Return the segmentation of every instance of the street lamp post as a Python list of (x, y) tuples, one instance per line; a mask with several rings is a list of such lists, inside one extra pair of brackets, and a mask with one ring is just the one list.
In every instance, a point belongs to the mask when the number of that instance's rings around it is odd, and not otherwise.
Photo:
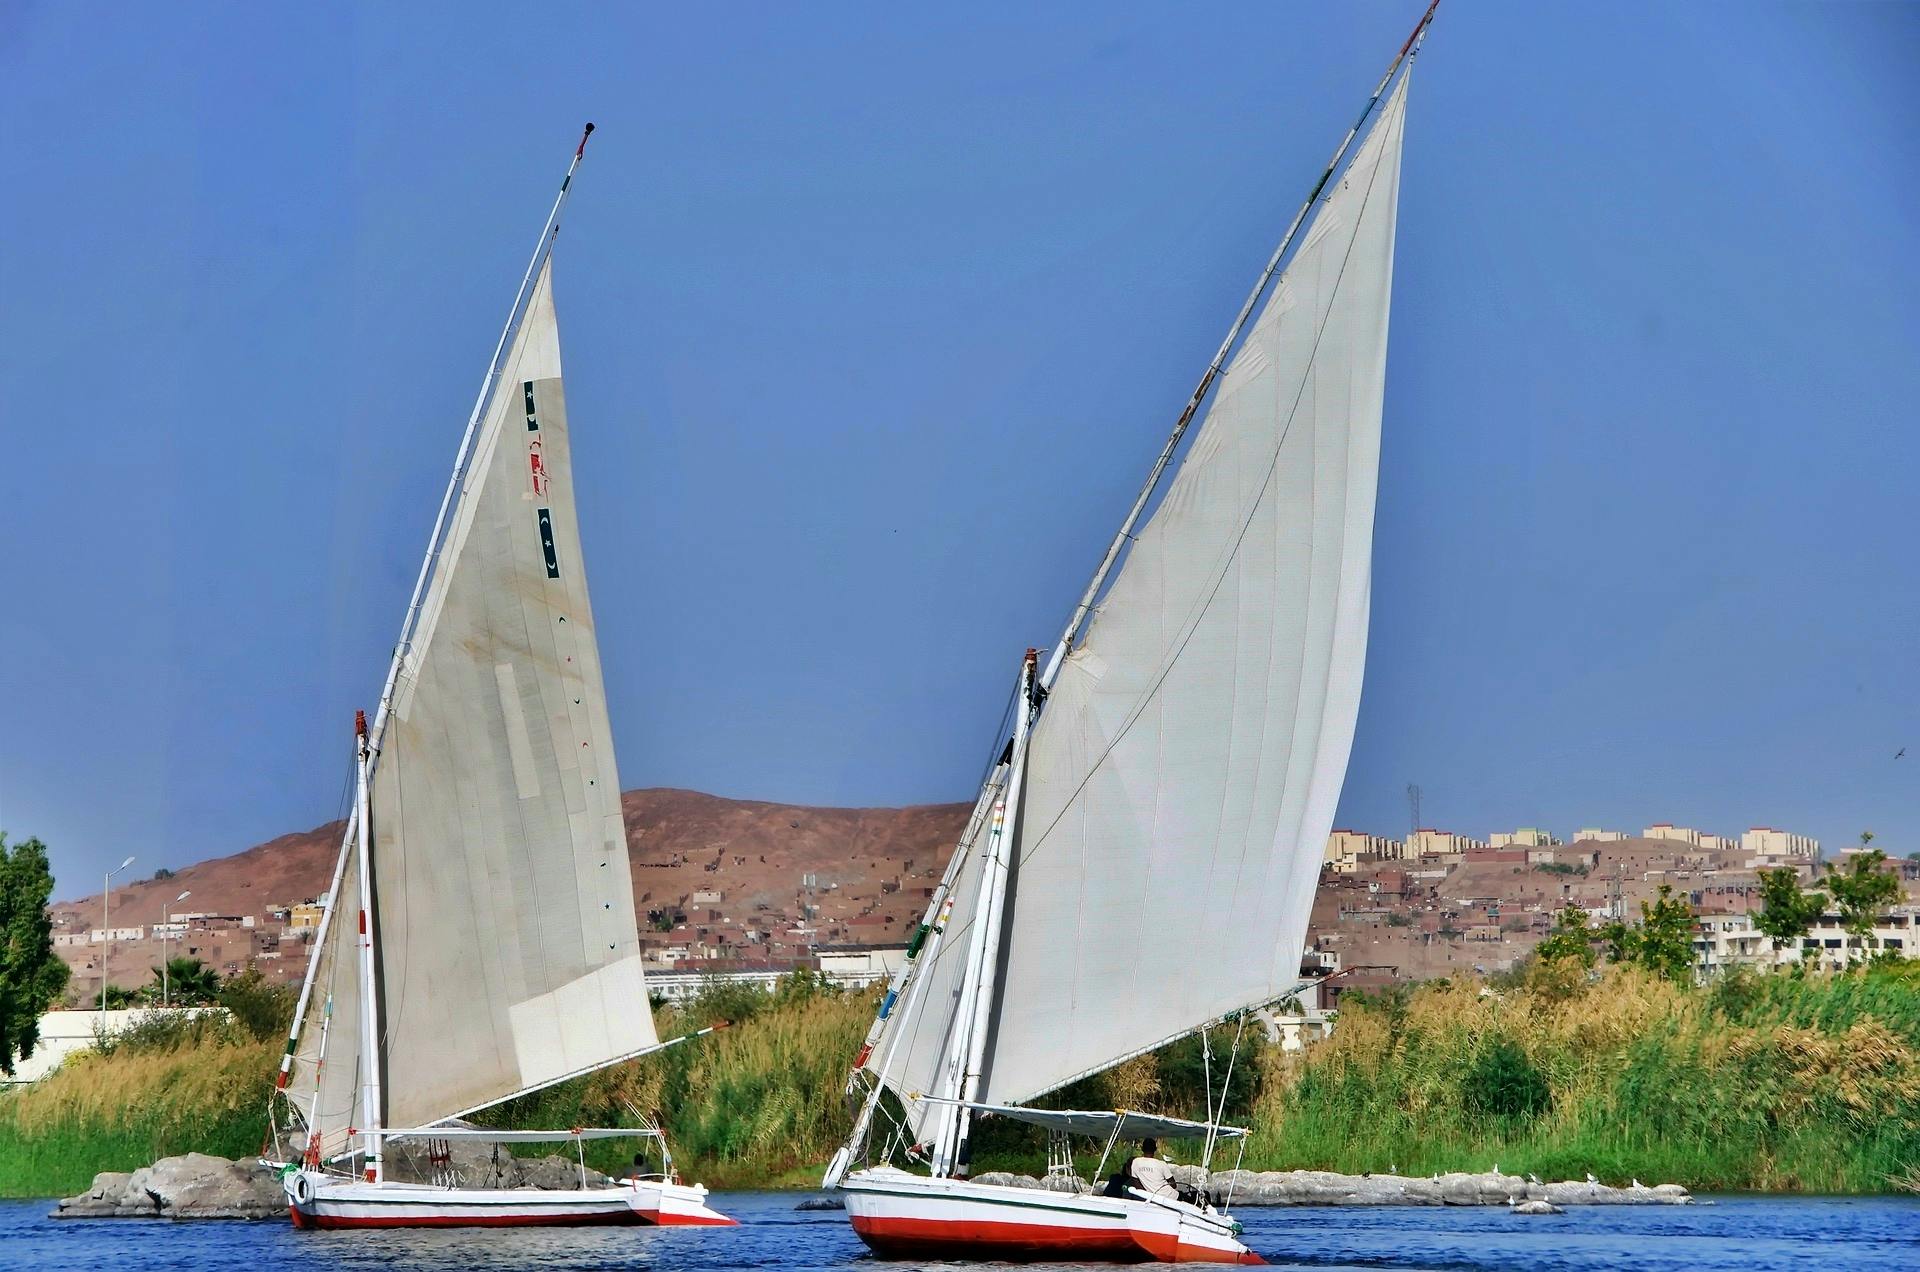
[(163, 921), (161, 933), (162, 957), (163, 1000), (162, 1004), (163, 1010), (169, 1005), (168, 990), (169, 960), (167, 954), (167, 942), (170, 932), (170, 904), (175, 904), (188, 898), (191, 894), (190, 890), (183, 890), (169, 905), (163, 905)]
[(112, 949), (112, 942), (110, 938), (110, 894), (111, 880), (114, 875), (128, 869), (136, 859), (130, 855), (119, 866), (105, 873), (103, 885), (103, 916), (102, 933), (103, 949), (101, 967), (101, 1009), (103, 1016), (107, 1009), (108, 971)]

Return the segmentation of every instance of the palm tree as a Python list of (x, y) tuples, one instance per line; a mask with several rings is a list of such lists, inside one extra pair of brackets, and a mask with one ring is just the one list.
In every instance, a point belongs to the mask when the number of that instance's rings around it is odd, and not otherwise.
[[(222, 983), (217, 972), (197, 958), (177, 957), (167, 961), (164, 973), (169, 1001), (180, 1006), (196, 1006), (209, 1005), (216, 1001)], [(154, 987), (158, 987), (163, 978), (163, 971), (159, 966), (153, 969)]]

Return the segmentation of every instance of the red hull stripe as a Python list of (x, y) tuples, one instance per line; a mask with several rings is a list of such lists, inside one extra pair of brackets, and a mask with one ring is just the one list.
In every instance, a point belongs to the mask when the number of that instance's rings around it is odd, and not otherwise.
[(1072, 1256), (1128, 1262), (1160, 1261), (1262, 1264), (1266, 1261), (1248, 1251), (1237, 1258), (1229, 1252), (1124, 1229), (1103, 1229), (977, 1220), (943, 1220), (849, 1215), (855, 1233), (881, 1257), (1020, 1261)]
[(645, 1221), (661, 1226), (738, 1226), (738, 1221), (716, 1213), (707, 1215), (691, 1215), (662, 1212), (641, 1212)]
[(950, 1220), (849, 1216), (855, 1232), (879, 1255), (948, 1258), (958, 1255), (980, 1259), (1043, 1258), (1061, 1254), (1094, 1255), (1137, 1262), (1154, 1256), (1136, 1243), (1126, 1229), (1093, 1229), (979, 1220)]

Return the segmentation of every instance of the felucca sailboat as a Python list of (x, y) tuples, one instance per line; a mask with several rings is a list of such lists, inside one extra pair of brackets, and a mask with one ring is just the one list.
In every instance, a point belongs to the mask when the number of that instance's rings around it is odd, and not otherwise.
[[(1039, 1109), (1033, 1103), (1077, 1080), (1295, 993), (1308, 913), (1354, 734), (1364, 660), (1391, 277), (1408, 75), (1434, 11), (1426, 10), (1293, 222), (1201, 380), (1054, 649), (1022, 660), (1012, 721), (959, 844), (853, 1068), (848, 1095), (860, 1099), (854, 1132), (824, 1180), (842, 1190), (853, 1229), (884, 1256), (1261, 1262), (1239, 1239), (1240, 1225), (1199, 1192), (1183, 1200), (1117, 1184), (1103, 1195), (1003, 1187), (968, 1179), (974, 1128), (981, 1117), (1021, 1119), (1063, 1136), (1198, 1138), (1203, 1160), (1240, 1130), (1217, 1125), (1226, 1093), (1202, 1123), (1130, 1112)], [(1159, 503), (1140, 524), (1200, 406), (1219, 387)]]
[[(584, 156), (584, 133), (523, 278), (468, 422), (372, 722), (355, 721), (356, 796), (279, 1076), (275, 1114), (291, 1113), (284, 1182), (295, 1226), (320, 1228), (609, 1223), (731, 1224), (705, 1204), (706, 1189), (679, 1182), (657, 1126), (502, 1132), (448, 1123), (524, 1094), (672, 1045), (657, 1038), (642, 969), (615, 758), (575, 509), (574, 476), (552, 288), (552, 250), (572, 180)], [(461, 1187), (447, 1146), (465, 1139), (569, 1143), (581, 1160), (579, 1189), (543, 1190)], [(611, 1137), (657, 1140), (661, 1169), (609, 1186), (587, 1187), (583, 1141)], [(384, 1148), (398, 1140), (425, 1141), (442, 1183), (399, 1182), (386, 1178)]]

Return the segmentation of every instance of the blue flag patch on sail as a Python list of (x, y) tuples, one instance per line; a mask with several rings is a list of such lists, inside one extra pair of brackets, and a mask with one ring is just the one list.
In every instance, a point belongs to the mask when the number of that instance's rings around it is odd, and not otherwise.
[(550, 579), (559, 579), (559, 574), (549, 509), (540, 507), (537, 511), (538, 522), (547, 574)]

